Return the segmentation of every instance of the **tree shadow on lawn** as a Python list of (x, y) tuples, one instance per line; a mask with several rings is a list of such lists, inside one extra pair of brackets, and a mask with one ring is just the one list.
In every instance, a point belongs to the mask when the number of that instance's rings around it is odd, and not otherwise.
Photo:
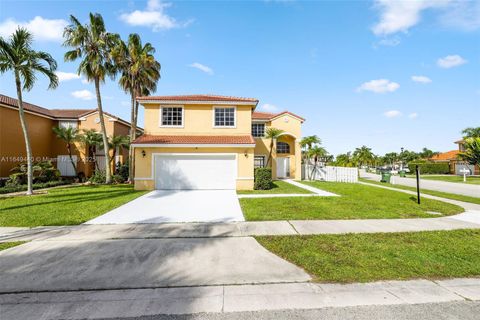
[[(20, 209), (28, 207), (43, 206), (48, 206), (54, 204), (68, 204), (83, 203), (107, 199), (113, 199), (136, 193), (136, 191), (128, 190), (124, 190), (112, 191), (106, 190), (99, 192), (91, 192), (75, 193), (56, 195), (46, 195), (42, 196), (42, 199), (35, 199), (36, 203), (26, 203), (17, 205), (9, 206), (8, 205), (2, 206), (2, 211)], [(2, 201), (8, 201), (9, 197), (4, 199), (0, 199), (0, 204), (2, 204)], [(50, 201), (41, 201), (46, 198), (54, 198)], [(138, 197), (145, 193), (138, 191)], [(57, 199), (59, 198), (68, 198), (66, 199)]]

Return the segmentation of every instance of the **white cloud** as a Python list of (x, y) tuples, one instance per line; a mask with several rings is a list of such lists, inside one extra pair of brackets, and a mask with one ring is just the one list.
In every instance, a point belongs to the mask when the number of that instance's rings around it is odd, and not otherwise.
[(400, 43), (401, 42), (399, 37), (398, 36), (394, 36), (396, 37), (384, 38), (382, 39), (377, 42), (376, 45), (387, 46), (393, 47), (399, 45)]
[(86, 79), (84, 78), (80, 81), (84, 84), (88, 84), (90, 82)]
[(450, 68), (462, 65), (468, 62), (468, 61), (458, 55), (448, 55), (448, 56), (441, 58), (440, 57), (437, 61), (437, 65), (442, 68)]
[(194, 68), (195, 68), (210, 75), (213, 75), (214, 73), (213, 69), (207, 66), (197, 62), (195, 62), (187, 66)]
[(277, 112), (279, 111), (278, 107), (276, 105), (268, 104), (264, 104), (260, 107), (260, 111), (261, 110), (268, 112), (273, 112), (271, 113)]
[(385, 79), (379, 79), (375, 80), (372, 80), (364, 83), (357, 88), (357, 92), (368, 91), (370, 91), (376, 93), (382, 93), (393, 92), (397, 90), (400, 86), (398, 83), (390, 81), (391, 80)]
[(432, 8), (442, 8), (449, 4), (450, 0), (425, 0), (405, 1), (375, 0), (375, 7), (380, 13), (380, 21), (371, 30), (377, 35), (387, 35), (399, 32), (407, 32), (409, 28), (414, 26), (421, 20), (421, 11)]
[(56, 72), (55, 72), (60, 82), (72, 80), (78, 79), (82, 78), (78, 75), (79, 74), (66, 72), (58, 71)]
[(431, 83), (432, 81), (431, 79), (425, 76), (415, 76), (415, 75), (411, 77), (411, 80), (418, 83), (422, 83), (426, 84), (427, 83)]
[(385, 117), (390, 118), (394, 118), (402, 116), (402, 113), (400, 111), (396, 110), (391, 110), (384, 113), (384, 115)]
[(94, 94), (88, 90), (79, 90), (77, 91), (73, 91), (71, 94), (73, 97), (84, 100), (91, 100), (94, 98)]
[(415, 119), (419, 116), (418, 115), (415, 111), (414, 113), (411, 113), (407, 116), (411, 119)]
[(124, 13), (120, 15), (120, 20), (132, 26), (138, 26), (151, 27), (153, 31), (167, 30), (180, 27), (185, 27), (189, 25), (192, 21), (192, 20), (182, 23), (180, 23), (174, 18), (165, 13), (165, 8), (171, 7), (171, 3), (164, 3), (159, 0), (149, 0), (147, 4), (147, 8), (144, 10), (136, 10), (132, 12), (128, 13)]
[(45, 19), (40, 16), (35, 16), (32, 20), (28, 21), (16, 21), (14, 18), (10, 18), (0, 23), (0, 35), (3, 37), (8, 37), (12, 35), (16, 29), (20, 26), (25, 28), (33, 34), (35, 40), (44, 41), (62, 41), (64, 28), (68, 25), (67, 21), (62, 19)]
[(476, 30), (480, 28), (480, 1), (453, 1), (451, 5), (440, 18), (440, 22), (445, 26), (459, 29), (467, 31), (471, 31)]

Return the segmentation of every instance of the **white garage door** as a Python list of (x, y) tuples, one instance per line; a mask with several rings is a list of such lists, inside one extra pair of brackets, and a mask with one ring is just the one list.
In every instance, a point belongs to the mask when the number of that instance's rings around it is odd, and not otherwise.
[(201, 154), (203, 155), (185, 155), (175, 154), (173, 155), (156, 155), (154, 160), (155, 170), (155, 185), (156, 189), (176, 190), (183, 189), (189, 190), (204, 189), (236, 189), (236, 155)]

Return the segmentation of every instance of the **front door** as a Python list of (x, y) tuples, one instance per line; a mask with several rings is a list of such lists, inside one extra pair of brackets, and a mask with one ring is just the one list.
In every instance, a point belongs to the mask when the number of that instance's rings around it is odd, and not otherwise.
[(276, 158), (277, 170), (277, 178), (288, 178), (290, 175), (290, 159), (291, 158), (287, 157)]

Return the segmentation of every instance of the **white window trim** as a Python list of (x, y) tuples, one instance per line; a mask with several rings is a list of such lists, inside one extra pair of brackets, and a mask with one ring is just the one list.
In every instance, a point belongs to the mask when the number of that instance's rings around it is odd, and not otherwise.
[[(237, 127), (237, 107), (235, 106), (213, 106), (212, 109), (212, 126), (213, 128), (228, 129), (236, 129)], [(215, 110), (221, 108), (223, 109), (228, 108), (233, 108), (234, 110), (234, 125), (232, 126), (216, 126), (215, 123)]]
[[(185, 120), (185, 109), (183, 105), (163, 105), (160, 107), (159, 120), (159, 127), (166, 128), (184, 128)], [(163, 121), (163, 109), (165, 108), (181, 108), (182, 110), (182, 124), (180, 125), (162, 125)]]

